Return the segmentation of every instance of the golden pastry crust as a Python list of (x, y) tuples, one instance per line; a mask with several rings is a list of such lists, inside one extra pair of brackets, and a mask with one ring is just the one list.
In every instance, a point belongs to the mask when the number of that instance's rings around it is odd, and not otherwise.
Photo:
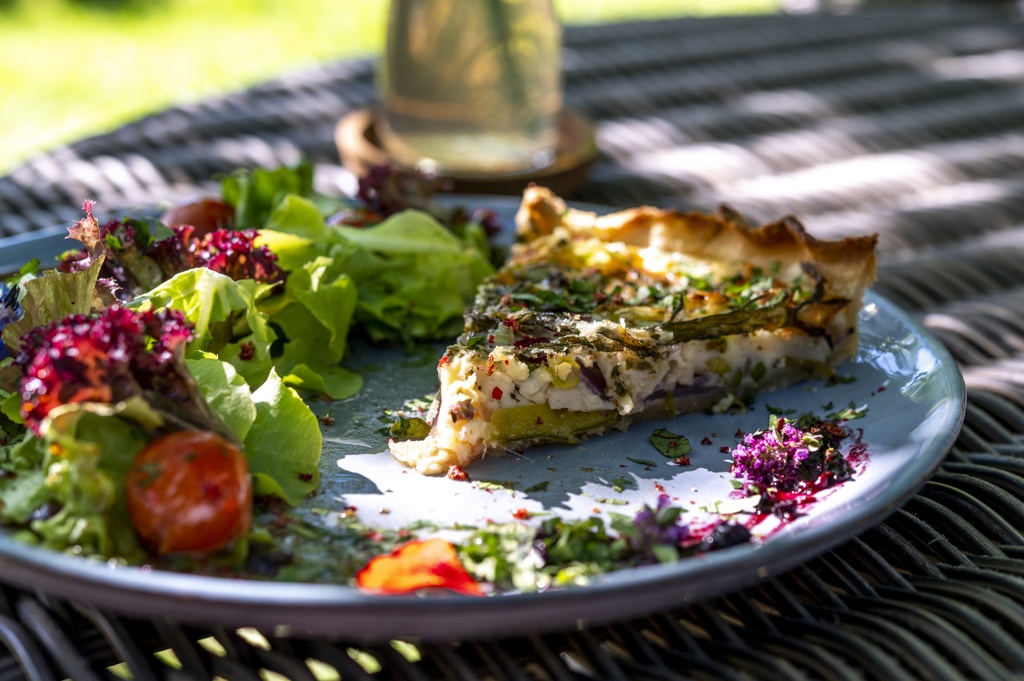
[(572, 208), (547, 188), (532, 186), (526, 189), (516, 217), (517, 236), (521, 241), (528, 242), (562, 229), (573, 239), (594, 238), (607, 242), (621, 242), (630, 246), (675, 252), (703, 261), (748, 262), (762, 268), (777, 262), (786, 265), (805, 263), (813, 265), (825, 280), (826, 298), (854, 299), (875, 281), (877, 262), (875, 252), (877, 235), (829, 241), (820, 240), (808, 234), (796, 218), (789, 217), (752, 229), (742, 217), (724, 206), (715, 215), (649, 207), (632, 208), (604, 215)]

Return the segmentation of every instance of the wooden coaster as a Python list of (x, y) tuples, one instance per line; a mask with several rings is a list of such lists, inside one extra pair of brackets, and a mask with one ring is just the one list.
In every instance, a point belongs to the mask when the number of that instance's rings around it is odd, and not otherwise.
[[(548, 166), (517, 174), (485, 175), (442, 175), (441, 179), (448, 180), (452, 191), (459, 193), (499, 194), (520, 194), (531, 183), (542, 185), (561, 195), (565, 195), (585, 184), (589, 167), (597, 153), (593, 124), (579, 113), (566, 110), (561, 113), (559, 122), (560, 138), (554, 162)], [(346, 168), (361, 176), (372, 166), (395, 163), (379, 142), (375, 129), (377, 114), (368, 108), (351, 112), (340, 120), (335, 130), (335, 139), (342, 162)]]

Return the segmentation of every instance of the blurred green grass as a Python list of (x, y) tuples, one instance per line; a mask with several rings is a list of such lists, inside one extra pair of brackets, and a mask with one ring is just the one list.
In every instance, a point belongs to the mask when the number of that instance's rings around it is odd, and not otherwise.
[[(388, 0), (68, 0), (0, 0), (0, 175), (33, 153), (85, 136), (101, 133), (175, 103), (193, 101), (324, 61), (379, 52), (383, 43)], [(569, 24), (672, 16), (762, 12), (775, 10), (780, 0), (553, 0), (560, 19)]]

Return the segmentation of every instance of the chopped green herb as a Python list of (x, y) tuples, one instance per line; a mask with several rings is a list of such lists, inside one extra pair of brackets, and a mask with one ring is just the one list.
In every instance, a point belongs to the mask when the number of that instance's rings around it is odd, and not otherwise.
[(389, 434), (396, 439), (421, 440), (429, 435), (430, 427), (423, 419), (413, 417), (413, 418), (400, 417), (396, 422), (392, 424), (389, 430)]
[(654, 461), (650, 460), (631, 457), (625, 457), (630, 461), (642, 465), (649, 466), (653, 466), (651, 467), (658, 465)]
[(660, 428), (649, 436), (649, 440), (654, 447), (665, 457), (672, 458), (687, 454), (691, 451), (691, 446), (688, 440), (685, 436), (675, 434), (664, 428)]
[(633, 479), (625, 478), (616, 478), (612, 481), (613, 489), (617, 492), (621, 492), (627, 489), (636, 489), (636, 484)]
[(848, 421), (858, 419), (866, 416), (867, 410), (867, 406), (858, 407), (855, 402), (850, 401), (847, 408), (825, 415), (827, 419), (842, 420)]
[(719, 375), (723, 376), (728, 374), (733, 370), (728, 362), (728, 361), (721, 357), (715, 356), (707, 360), (707, 365), (710, 370)]
[(767, 370), (763, 362), (758, 362), (753, 368), (751, 372), (751, 377), (755, 382), (759, 382), (766, 376)]
[(505, 481), (503, 482), (487, 480), (482, 480), (477, 483), (478, 489), (489, 490), (503, 490), (511, 492), (515, 491), (515, 485), (510, 481)]
[(794, 414), (797, 411), (794, 409), (787, 409), (780, 407), (767, 404), (765, 406), (767, 411), (772, 415), (777, 416), (786, 416)]

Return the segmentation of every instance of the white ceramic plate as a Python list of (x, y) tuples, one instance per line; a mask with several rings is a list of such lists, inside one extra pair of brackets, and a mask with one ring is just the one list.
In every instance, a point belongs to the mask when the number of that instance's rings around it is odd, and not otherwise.
[[(122, 612), (228, 626), (284, 627), (294, 632), (366, 637), (474, 638), (547, 630), (628, 618), (713, 597), (779, 573), (822, 552), (879, 522), (917, 491), (940, 462), (959, 431), (964, 411), (964, 382), (946, 350), (900, 310), (879, 296), (869, 294), (861, 314), (861, 351), (840, 371), (856, 380), (829, 387), (816, 381), (763, 397), (744, 415), (683, 415), (670, 421), (638, 423), (631, 429), (570, 446), (538, 447), (519, 456), (491, 457), (468, 468), (473, 483), (423, 477), (393, 462), (378, 431), (382, 411), (436, 389), (434, 356), (410, 357), (398, 351), (364, 350), (358, 365), (368, 367), (364, 392), (346, 403), (313, 405), (319, 416), (329, 411), (335, 423), (325, 431), (321, 489), (314, 503), (321, 508), (357, 506), (362, 522), (397, 527), (418, 520), (467, 523), (510, 521), (518, 508), (576, 518), (611, 512), (632, 514), (644, 504), (654, 504), (661, 489), (682, 506), (697, 509), (729, 497), (728, 458), (719, 448), (736, 443), (735, 433), (765, 428), (769, 406), (823, 414), (825, 404), (867, 406), (867, 416), (849, 424), (860, 431), (868, 455), (860, 460), (855, 479), (824, 494), (797, 520), (777, 528), (765, 539), (667, 564), (626, 569), (595, 580), (590, 585), (540, 593), (478, 598), (451, 595), (373, 596), (342, 585), (259, 582), (109, 566), (21, 544), (0, 533), (0, 574), (5, 581)], [(651, 431), (662, 426), (688, 437), (693, 447), (690, 467), (671, 466), (647, 441)], [(516, 205), (507, 199), (491, 201), (507, 217)], [(498, 481), (508, 489), (482, 489), (479, 481)], [(548, 480), (546, 490), (529, 493), (521, 491)], [(656, 461), (654, 468), (632, 462), (627, 457)]]

